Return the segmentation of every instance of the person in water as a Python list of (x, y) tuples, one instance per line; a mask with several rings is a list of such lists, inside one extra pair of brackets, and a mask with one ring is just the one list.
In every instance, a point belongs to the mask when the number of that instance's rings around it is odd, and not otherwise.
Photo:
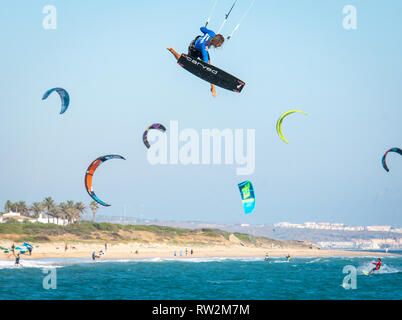
[(15, 266), (18, 267), (22, 266), (20, 263), (20, 256), (19, 252), (16, 256), (15, 261)]
[[(219, 48), (224, 42), (225, 38), (220, 34), (216, 34), (211, 30), (210, 30), (205, 27), (201, 27), (200, 29), (203, 34), (202, 36), (197, 36), (191, 43), (188, 49), (188, 56), (193, 58), (202, 60), (210, 65), (210, 58), (208, 50), (212, 47)], [(180, 55), (171, 47), (166, 48), (175, 56), (176, 60), (180, 60)], [(216, 97), (215, 85), (211, 84), (211, 90), (213, 97)]]
[(265, 261), (269, 261), (269, 253), (266, 253), (265, 256), (265, 260), (264, 258)]
[(100, 257), (96, 255), (94, 251), (92, 254), (92, 259), (94, 263), (98, 257), (99, 258)]
[(377, 259), (379, 260), (375, 263), (371, 263), (375, 265), (375, 267), (367, 274), (371, 274), (372, 272), (380, 270), (382, 263), (380, 258)]
[(289, 262), (291, 257), (290, 256), (289, 254), (286, 256), (287, 262)]

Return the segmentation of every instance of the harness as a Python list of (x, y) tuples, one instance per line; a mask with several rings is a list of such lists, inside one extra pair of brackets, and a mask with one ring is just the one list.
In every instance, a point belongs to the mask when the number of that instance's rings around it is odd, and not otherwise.
[[(198, 58), (202, 60), (203, 58), (202, 53), (195, 48), (195, 44), (197, 40), (204, 36), (199, 35), (197, 36), (196, 36), (190, 44), (188, 48), (188, 55), (193, 58), (197, 59)], [(210, 60), (209, 51), (208, 53), (208, 57)]]

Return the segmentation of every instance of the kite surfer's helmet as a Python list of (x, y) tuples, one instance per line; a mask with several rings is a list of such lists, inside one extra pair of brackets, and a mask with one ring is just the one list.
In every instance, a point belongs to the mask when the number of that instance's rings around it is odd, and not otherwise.
[(221, 34), (219, 34), (215, 35), (210, 41), (209, 44), (210, 46), (214, 46), (216, 48), (220, 47), (224, 43), (225, 39)]

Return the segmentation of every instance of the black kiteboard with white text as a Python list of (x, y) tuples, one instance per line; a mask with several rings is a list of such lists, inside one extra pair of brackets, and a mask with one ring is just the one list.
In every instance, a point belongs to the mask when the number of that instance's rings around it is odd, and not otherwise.
[(243, 88), (245, 84), (244, 82), (224, 71), (214, 66), (203, 61), (189, 56), (183, 53), (177, 63), (185, 69), (193, 74), (198, 77), (208, 82), (225, 89), (236, 92), (240, 93)]

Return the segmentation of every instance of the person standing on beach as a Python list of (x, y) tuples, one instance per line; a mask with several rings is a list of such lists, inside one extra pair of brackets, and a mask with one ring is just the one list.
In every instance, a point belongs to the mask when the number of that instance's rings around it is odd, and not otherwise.
[(176, 258), (176, 251), (174, 251), (174, 255)]
[(94, 263), (96, 260), (96, 258), (98, 258), (98, 256), (96, 256), (95, 252), (92, 253), (92, 259)]
[(105, 251), (107, 251), (107, 243), (105, 243)]
[(10, 257), (12, 254), (15, 258), (15, 244), (13, 243), (11, 247), (10, 252), (7, 257), (7, 258), (11, 258)]
[(193, 255), (193, 249), (191, 249), (190, 254)]
[(20, 263), (20, 255), (19, 252), (16, 256), (15, 262), (15, 266), (17, 267), (21, 267), (22, 265)]
[(180, 256), (182, 256), (182, 251), (180, 251)]
[(186, 257), (188, 255), (188, 251), (186, 247), (185, 251)]

